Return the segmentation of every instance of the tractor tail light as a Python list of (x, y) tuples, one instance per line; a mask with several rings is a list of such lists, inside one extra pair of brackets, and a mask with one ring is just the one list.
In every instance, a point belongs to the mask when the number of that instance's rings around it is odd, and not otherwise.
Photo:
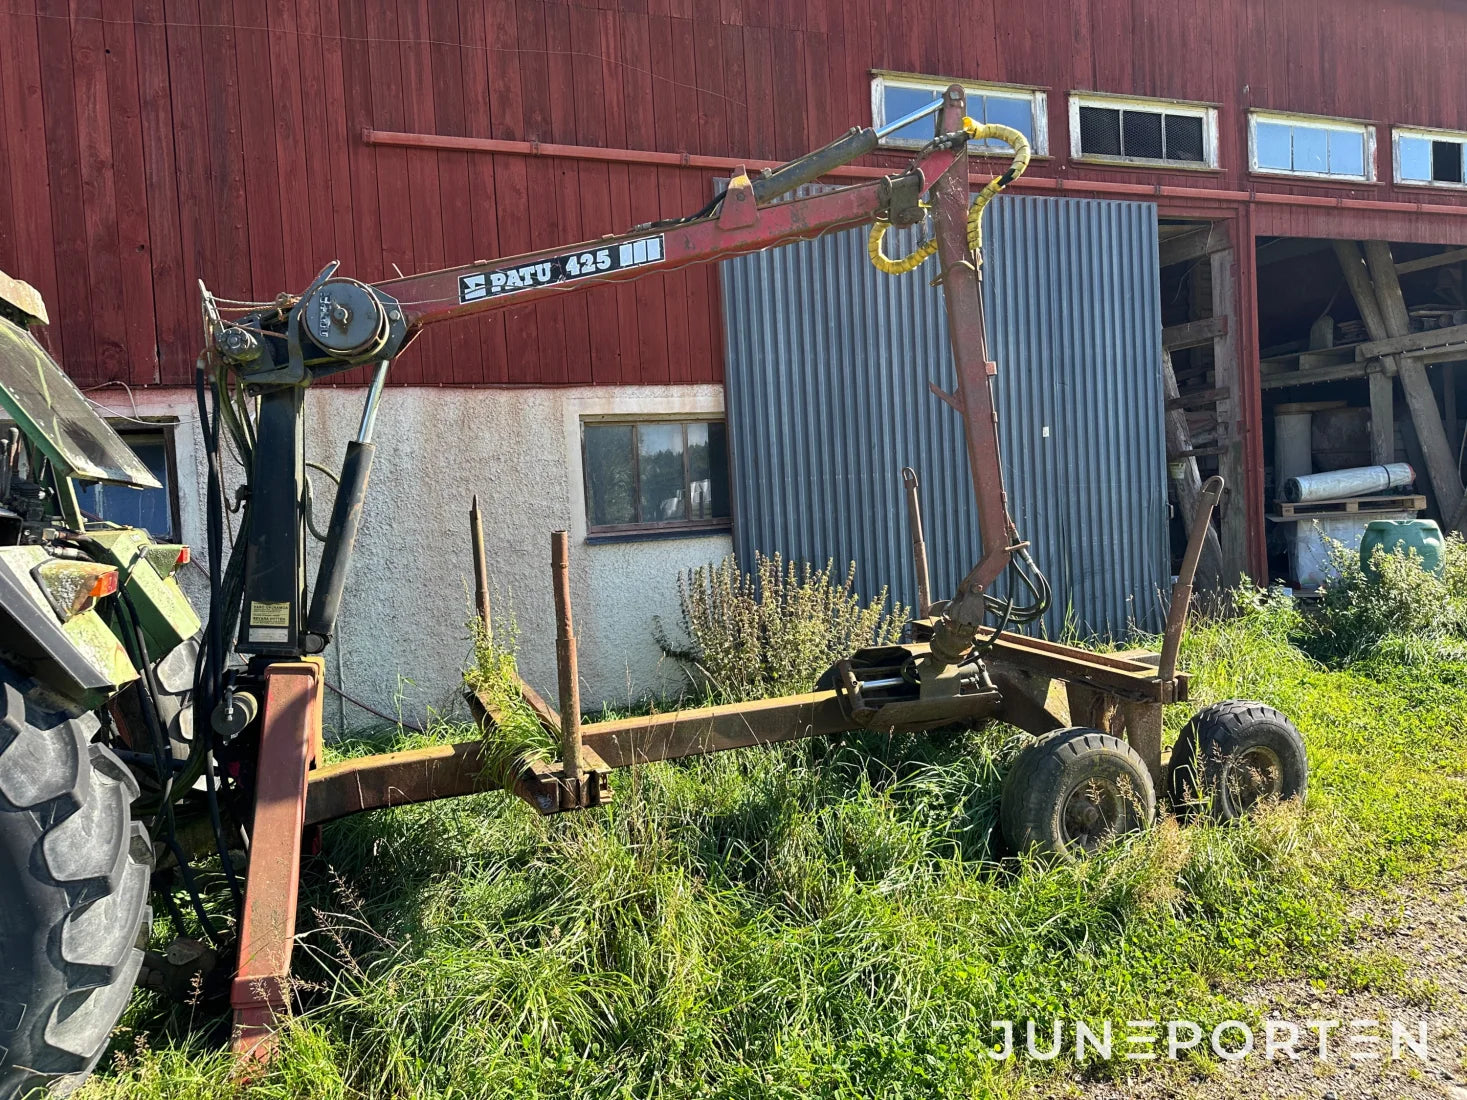
[(97, 600), (117, 592), (119, 587), (119, 573), (116, 567), (85, 561), (62, 558), (53, 558), (39, 564), (31, 571), (33, 576), (58, 617), (63, 623), (90, 610)]
[(161, 578), (167, 579), (181, 566), (188, 563), (191, 557), (188, 545), (159, 543), (147, 546), (143, 551), (144, 556)]

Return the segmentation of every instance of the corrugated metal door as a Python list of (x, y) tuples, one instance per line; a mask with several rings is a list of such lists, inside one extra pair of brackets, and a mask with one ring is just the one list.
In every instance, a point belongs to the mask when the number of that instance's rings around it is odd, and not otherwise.
[[(886, 585), (903, 604), (916, 602), (900, 471), (907, 464), (919, 471), (934, 598), (947, 598), (978, 558), (980, 544), (959, 417), (926, 389), (929, 379), (951, 391), (954, 379), (940, 291), (929, 287), (935, 262), (904, 278), (881, 275), (866, 260), (865, 231), (850, 231), (725, 262), (720, 270), (727, 350), (726, 383), (738, 554), (748, 564), (755, 550), (816, 562), (857, 563), (858, 589), (869, 595)], [(1169, 578), (1156, 212), (1150, 203), (1005, 196), (992, 203), (985, 217), (985, 299), (1011, 511), (1055, 589), (1055, 605), (1044, 624), (1048, 634), (1122, 635), (1132, 626), (1159, 630)], [(910, 246), (887, 239), (890, 254)]]

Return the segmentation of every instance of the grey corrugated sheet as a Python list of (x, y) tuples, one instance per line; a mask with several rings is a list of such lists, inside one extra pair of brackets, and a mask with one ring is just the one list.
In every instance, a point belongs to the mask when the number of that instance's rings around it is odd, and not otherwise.
[[(857, 588), (870, 595), (886, 584), (903, 604), (916, 602), (899, 468), (909, 464), (919, 471), (934, 598), (946, 598), (978, 558), (980, 546), (960, 418), (926, 390), (929, 379), (951, 391), (954, 379), (940, 291), (929, 287), (935, 261), (904, 277), (883, 276), (868, 262), (863, 229), (727, 261), (721, 268), (736, 549), (746, 564), (756, 550), (814, 562), (858, 563)], [(985, 291), (991, 352), (1000, 367), (996, 390), (1011, 511), (1055, 589), (1055, 606), (1043, 624), (1052, 637), (1069, 628), (1083, 635), (1122, 635), (1133, 625), (1159, 630), (1169, 578), (1155, 206), (1149, 203), (1003, 196), (985, 214)], [(911, 246), (888, 239), (889, 255)]]

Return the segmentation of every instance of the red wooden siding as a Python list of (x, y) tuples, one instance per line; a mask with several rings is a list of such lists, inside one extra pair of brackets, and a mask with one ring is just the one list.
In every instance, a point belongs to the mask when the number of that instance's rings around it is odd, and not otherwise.
[[(948, 7), (929, 0), (10, 0), (0, 9), (0, 267), (37, 284), (54, 313), (47, 340), (82, 383), (188, 384), (198, 337), (196, 279), (228, 298), (253, 300), (300, 288), (331, 257), (367, 280), (595, 236), (702, 206), (716, 171), (686, 167), (366, 145), (365, 129), (769, 160), (790, 158), (869, 118), (872, 68), (1036, 84), (1048, 89), (1051, 156), (1032, 167), (1033, 184), (1099, 194), (1108, 184), (1151, 184), (1169, 212), (1248, 212), (1255, 232), (1467, 242), (1467, 217), (1415, 211), (1409, 203), (1463, 207), (1467, 194), (1390, 184), (1391, 124), (1467, 128), (1467, 73), (1456, 61), (1467, 26), (1467, 6), (1452, 0), (1228, 0), (1198, 7), (1157, 0), (960, 0)], [(705, 267), (575, 295), (429, 333), (397, 366), (396, 382), (466, 385), (719, 381), (722, 355), (716, 271)], [(1097, 90), (1218, 103), (1221, 171), (1107, 169), (1069, 163), (1068, 91)], [(1380, 183), (1350, 187), (1248, 176), (1245, 115), (1249, 106), (1362, 118), (1376, 122)], [(1402, 204), (1397, 210), (1245, 201), (1248, 191), (1331, 203), (1338, 198)]]

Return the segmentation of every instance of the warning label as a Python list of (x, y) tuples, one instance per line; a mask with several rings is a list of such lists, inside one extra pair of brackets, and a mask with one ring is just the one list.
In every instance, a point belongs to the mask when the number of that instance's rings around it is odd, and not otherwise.
[(250, 607), (250, 626), (281, 627), (290, 627), (290, 604), (286, 602), (276, 602), (252, 601)]

